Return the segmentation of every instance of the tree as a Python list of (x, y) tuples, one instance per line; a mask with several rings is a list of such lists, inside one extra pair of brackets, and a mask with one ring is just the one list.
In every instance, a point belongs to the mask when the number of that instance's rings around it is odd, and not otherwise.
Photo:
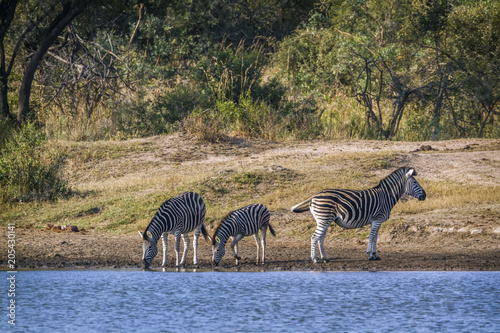
[[(17, 0), (7, 1), (8, 0), (3, 0), (0, 4), (0, 114), (10, 120), (14, 120), (14, 118), (9, 111), (8, 98), (8, 77), (9, 77), (13, 62), (9, 63), (9, 68), (6, 67), (5, 51), (4, 42), (7, 32), (14, 18), (14, 15), (17, 4)], [(15, 53), (12, 57), (15, 58)]]
[[(49, 5), (41, 3), (32, 4), (28, 1), (2, 0), (0, 6), (0, 113), (12, 121), (13, 117), (10, 113), (8, 102), (8, 81), (21, 46), (28, 46), (30, 53), (29, 61), (24, 70), (23, 77), (19, 91), (19, 99), (17, 121), (23, 123), (29, 111), (32, 83), (40, 62), (50, 47), (65, 28), (80, 14), (87, 8), (92, 0), (56, 0)], [(7, 66), (5, 39), (12, 27), (14, 19), (24, 19), (16, 16), (16, 8), (21, 5), (35, 8), (36, 17), (32, 18), (25, 17), (24, 22), (15, 22), (22, 27), (23, 32), (17, 36), (15, 30), (10, 32), (16, 40)], [(32, 43), (37, 43), (34, 48)]]

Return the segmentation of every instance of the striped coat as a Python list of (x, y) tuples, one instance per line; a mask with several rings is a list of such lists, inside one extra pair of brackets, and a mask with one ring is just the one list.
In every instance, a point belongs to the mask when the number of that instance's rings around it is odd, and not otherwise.
[[(416, 173), (413, 168), (403, 167), (396, 170), (388, 176), (380, 181), (378, 185), (373, 188), (365, 190), (333, 189), (328, 189), (317, 193), (308, 199), (292, 207), (292, 212), (299, 213), (310, 210), (317, 223), (317, 227), (311, 239), (311, 259), (316, 263), (316, 245), (319, 245), (321, 258), (327, 261), (324, 251), (323, 244), (328, 226), (333, 222), (344, 228), (359, 228), (371, 223), (371, 229), (367, 251), (370, 260), (380, 260), (376, 252), (376, 243), (379, 229), (382, 223), (389, 219), (391, 210), (404, 193), (425, 201), (426, 193), (414, 177)], [(309, 203), (309, 207), (304, 206)]]
[[(213, 264), (217, 266), (225, 253), (225, 245), (230, 238), (232, 239), (231, 248), (236, 259), (236, 265), (239, 265), (240, 258), (238, 255), (238, 243), (243, 237), (253, 235), (257, 246), (257, 264), (261, 261), (264, 265), (265, 259), (266, 234), (268, 226), (273, 236), (275, 236), (275, 232), (269, 222), (270, 218), (270, 212), (263, 204), (252, 204), (231, 212), (225, 217), (221, 221), (215, 230), (212, 239), (212, 245), (213, 255), (212, 260)], [(260, 258), (260, 252), (262, 248), (262, 261)], [(261, 235), (262, 240), (259, 237), (259, 230)]]
[[(143, 256), (142, 260), (145, 268), (149, 268), (150, 264), (157, 253), (157, 243), (161, 236), (163, 244), (163, 259), (162, 266), (166, 266), (167, 260), (167, 234), (173, 234), (175, 238), (176, 266), (184, 265), (188, 249), (189, 238), (188, 233), (194, 231), (194, 238), (193, 242), (194, 256), (193, 261), (195, 265), (198, 264), (197, 255), (197, 249), (198, 239), (201, 232), (207, 239), (207, 232), (203, 222), (205, 217), (206, 209), (205, 203), (199, 194), (192, 192), (187, 192), (166, 200), (161, 206), (143, 233), (139, 231), (140, 236), (143, 240)], [(184, 250), (181, 261), (179, 260), (180, 242), (181, 236), (184, 243)]]

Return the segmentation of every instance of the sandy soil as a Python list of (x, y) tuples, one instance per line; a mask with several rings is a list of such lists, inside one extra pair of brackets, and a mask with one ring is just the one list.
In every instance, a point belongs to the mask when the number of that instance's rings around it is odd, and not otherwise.
[[(314, 264), (310, 261), (310, 230), (305, 228), (303, 234), (297, 233), (297, 224), (315, 223), (309, 213), (296, 215), (288, 211), (273, 212), (272, 223), (278, 233), (277, 238), (269, 237), (265, 265), (255, 265), (256, 248), (253, 238), (244, 239), (240, 244), (241, 265), (237, 269), (227, 250), (220, 269), (238, 270), (478, 270), (500, 270), (500, 197), (496, 205), (474, 207), (467, 213), (440, 210), (418, 215), (392, 216), (403, 221), (379, 235), (378, 251), (382, 261), (367, 261), (365, 238), (345, 237), (345, 231), (336, 226), (332, 226), (325, 240), (325, 249), (330, 261)], [(261, 141), (234, 140), (217, 144), (196, 144), (189, 138), (182, 136), (171, 136), (144, 139), (139, 143), (147, 143), (154, 139), (157, 145), (163, 147), (161, 152), (145, 151), (139, 158), (123, 159), (122, 163), (142, 163), (146, 160), (155, 167), (167, 170), (180, 164), (209, 164), (216, 160), (275, 160), (294, 159), (330, 157), (347, 152), (395, 151), (403, 154), (403, 161), (397, 162), (414, 166), (420, 174), (431, 180), (451, 180), (469, 184), (500, 185), (500, 140), (461, 140), (433, 142), (328, 141), (289, 143), (277, 143)], [(57, 232), (35, 229), (18, 229), (16, 231), (16, 263), (19, 268), (53, 268), (140, 267), (141, 254), (141, 240), (137, 234), (118, 235), (90, 230), (82, 232)], [(197, 268), (212, 269), (210, 262), (211, 250), (208, 241), (200, 240), (198, 255), (200, 262)], [(1, 239), (0, 252), (7, 253), (7, 229), (0, 230)], [(169, 238), (169, 268), (174, 266), (173, 238)], [(100, 168), (106, 169), (105, 162), (93, 167), (95, 174), (101, 173)], [(192, 247), (188, 256), (186, 269), (192, 268)], [(7, 258), (2, 254), (0, 263), (3, 270), (7, 268)], [(160, 254), (153, 263), (153, 269), (161, 264)], [(325, 163), (324, 168), (335, 168), (340, 166)], [(377, 176), (384, 177), (388, 172), (382, 169)], [(188, 155), (188, 148), (193, 146), (197, 148)], [(148, 172), (145, 164), (141, 172)], [(170, 156), (169, 161), (161, 156)]]

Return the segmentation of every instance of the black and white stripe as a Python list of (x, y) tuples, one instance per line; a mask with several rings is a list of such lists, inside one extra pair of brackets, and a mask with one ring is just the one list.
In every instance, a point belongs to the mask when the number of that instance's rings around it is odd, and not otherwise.
[[(153, 259), (157, 253), (157, 242), (161, 236), (163, 244), (163, 259), (162, 266), (166, 266), (167, 260), (167, 238), (168, 234), (174, 234), (175, 238), (176, 266), (184, 265), (188, 249), (189, 238), (188, 233), (194, 230), (193, 250), (194, 248), (194, 265), (198, 264), (197, 255), (197, 246), (199, 236), (201, 232), (207, 240), (207, 232), (203, 223), (205, 217), (206, 209), (205, 203), (199, 194), (192, 192), (186, 192), (170, 199), (166, 200), (161, 206), (143, 233), (139, 232), (143, 240), (143, 256), (142, 260), (145, 268), (149, 267)], [(180, 240), (181, 236), (184, 243), (184, 251), (182, 257), (179, 261)]]
[[(225, 253), (225, 246), (229, 238), (232, 238), (231, 247), (236, 261), (236, 265), (239, 265), (239, 260), (241, 259), (238, 255), (238, 243), (243, 237), (253, 235), (257, 245), (257, 265), (260, 260), (261, 242), (262, 244), (262, 265), (265, 261), (266, 232), (268, 227), (274, 237), (275, 233), (269, 222), (270, 218), (270, 212), (263, 204), (252, 204), (229, 213), (215, 229), (212, 239), (212, 247), (213, 253), (212, 262), (217, 266)], [(259, 229), (261, 234), (261, 241), (259, 236)]]
[[(391, 210), (404, 193), (417, 198), (421, 201), (426, 199), (426, 193), (414, 177), (416, 173), (413, 168), (403, 167), (393, 172), (373, 188), (366, 190), (327, 189), (316, 194), (291, 208), (292, 212), (299, 213), (310, 210), (317, 223), (317, 227), (311, 239), (311, 259), (316, 263), (316, 244), (319, 244), (321, 259), (327, 260), (324, 252), (323, 243), (328, 226), (333, 222), (344, 228), (359, 228), (371, 223), (371, 229), (367, 251), (370, 260), (380, 260), (376, 252), (376, 243), (379, 229), (382, 223), (389, 219)], [(309, 207), (304, 205), (309, 203)]]

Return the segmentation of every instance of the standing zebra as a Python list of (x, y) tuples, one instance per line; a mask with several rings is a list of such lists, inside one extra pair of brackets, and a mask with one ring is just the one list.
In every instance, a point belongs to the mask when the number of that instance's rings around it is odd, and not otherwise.
[(243, 237), (253, 235), (255, 239), (257, 247), (257, 265), (260, 260), (260, 252), (261, 248), (260, 239), (258, 234), (260, 229), (262, 240), (262, 264), (265, 263), (266, 232), (268, 227), (273, 236), (276, 236), (275, 232), (269, 222), (270, 218), (270, 212), (263, 204), (252, 204), (229, 213), (226, 217), (224, 217), (215, 229), (212, 239), (212, 244), (213, 256), (212, 261), (217, 267), (225, 252), (225, 247), (226, 243), (230, 237), (232, 238), (231, 247), (238, 266), (241, 259), (238, 255), (238, 243)]
[(324, 239), (328, 226), (333, 222), (344, 228), (350, 229), (362, 227), (371, 223), (371, 228), (367, 252), (370, 260), (381, 260), (376, 251), (378, 231), (382, 223), (389, 219), (391, 210), (404, 193), (417, 198), (421, 201), (425, 200), (426, 194), (424, 190), (414, 178), (416, 174), (414, 168), (401, 167), (382, 180), (373, 188), (365, 190), (353, 190), (327, 189), (316, 194), (291, 208), (293, 213), (301, 213), (309, 209), (303, 206), (309, 202), (309, 208), (317, 223), (317, 227), (311, 239), (311, 258), (316, 264), (316, 245), (319, 241), (321, 259), (328, 260), (325, 256), (323, 245)]
[[(143, 233), (139, 232), (143, 240), (143, 256), (142, 260), (145, 268), (149, 268), (150, 264), (157, 253), (157, 243), (161, 235), (163, 246), (163, 261), (162, 266), (166, 266), (167, 260), (167, 238), (168, 234), (175, 234), (176, 267), (184, 264), (188, 250), (189, 237), (187, 233), (194, 231), (193, 250), (194, 248), (194, 264), (198, 265), (197, 254), (198, 239), (201, 231), (207, 240), (207, 232), (203, 223), (206, 211), (205, 203), (198, 193), (191, 192), (187, 192), (166, 200), (161, 206)], [(181, 235), (184, 243), (184, 250), (181, 261), (179, 261), (180, 240)]]

